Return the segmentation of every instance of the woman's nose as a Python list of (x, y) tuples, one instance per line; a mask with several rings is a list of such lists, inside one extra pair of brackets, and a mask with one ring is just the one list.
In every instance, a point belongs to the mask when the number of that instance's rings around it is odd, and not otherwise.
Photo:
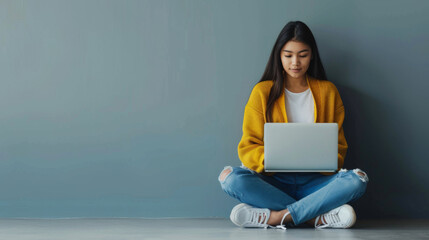
[(297, 57), (293, 57), (292, 60), (292, 65), (294, 66), (298, 66), (299, 64), (299, 59)]

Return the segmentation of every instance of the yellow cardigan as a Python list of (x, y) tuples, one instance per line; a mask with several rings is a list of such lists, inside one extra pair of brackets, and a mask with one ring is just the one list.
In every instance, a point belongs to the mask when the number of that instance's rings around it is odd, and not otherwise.
[[(264, 124), (266, 121), (265, 113), (269, 94), (274, 81), (269, 80), (257, 83), (254, 87), (244, 110), (243, 129), (243, 134), (238, 146), (238, 157), (245, 167), (262, 174), (271, 176), (276, 173), (268, 173), (264, 171), (264, 144), (263, 140), (264, 130)], [(339, 130), (338, 135), (338, 167), (337, 171), (342, 168), (348, 147), (344, 134), (343, 127), (342, 127), (345, 115), (344, 107), (339, 92), (333, 83), (329, 81), (316, 79), (307, 75), (307, 82), (310, 87), (313, 96), (314, 104), (314, 116), (315, 122), (323, 123), (336, 122)], [(274, 104), (272, 115), (273, 122), (288, 123), (285, 105), (285, 94), (283, 90), (281, 95)], [(323, 172), (322, 175), (332, 175), (332, 172)]]

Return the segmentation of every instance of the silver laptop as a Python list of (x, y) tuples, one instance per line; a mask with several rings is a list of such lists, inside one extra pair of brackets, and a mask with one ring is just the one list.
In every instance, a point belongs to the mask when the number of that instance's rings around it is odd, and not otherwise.
[(265, 123), (264, 128), (264, 163), (266, 172), (333, 172), (337, 170), (338, 166), (338, 123)]

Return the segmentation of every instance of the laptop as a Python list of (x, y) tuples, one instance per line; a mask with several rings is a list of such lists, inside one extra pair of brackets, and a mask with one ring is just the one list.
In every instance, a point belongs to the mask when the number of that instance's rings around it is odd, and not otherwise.
[(266, 172), (335, 172), (338, 167), (338, 123), (265, 123), (264, 128), (264, 166)]

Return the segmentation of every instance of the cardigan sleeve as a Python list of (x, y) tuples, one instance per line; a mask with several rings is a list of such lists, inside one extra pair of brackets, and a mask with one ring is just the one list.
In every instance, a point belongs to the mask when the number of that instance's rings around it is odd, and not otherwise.
[(338, 124), (339, 131), (338, 140), (338, 170), (342, 168), (344, 164), (344, 160), (347, 152), (348, 146), (345, 137), (344, 133), (343, 124), (345, 116), (345, 111), (343, 106), (339, 107), (341, 108), (336, 109), (335, 114), (335, 120)]
[(262, 110), (262, 103), (261, 99), (262, 95), (257, 90), (253, 89), (248, 102), (245, 107), (244, 114), (242, 130), (243, 134), (241, 139), (238, 145), (238, 155), (240, 160), (244, 166), (256, 172), (260, 173), (264, 171), (264, 144), (263, 140), (264, 132), (265, 115)]
[(348, 147), (347, 142), (345, 138), (343, 126), (344, 121), (345, 117), (345, 109), (340, 95), (338, 90), (334, 85), (335, 95), (335, 107), (334, 120), (338, 125), (339, 134), (338, 137), (338, 170), (342, 168), (344, 164), (344, 160), (347, 152)]
[[(332, 84), (335, 94), (335, 103), (334, 120), (338, 125), (338, 169), (336, 170), (340, 170), (343, 166), (344, 164), (344, 160), (347, 152), (348, 146), (344, 133), (343, 125), (345, 117), (345, 109), (342, 100), (338, 91), (336, 87)], [(331, 175), (335, 173), (322, 172), (323, 175)]]

